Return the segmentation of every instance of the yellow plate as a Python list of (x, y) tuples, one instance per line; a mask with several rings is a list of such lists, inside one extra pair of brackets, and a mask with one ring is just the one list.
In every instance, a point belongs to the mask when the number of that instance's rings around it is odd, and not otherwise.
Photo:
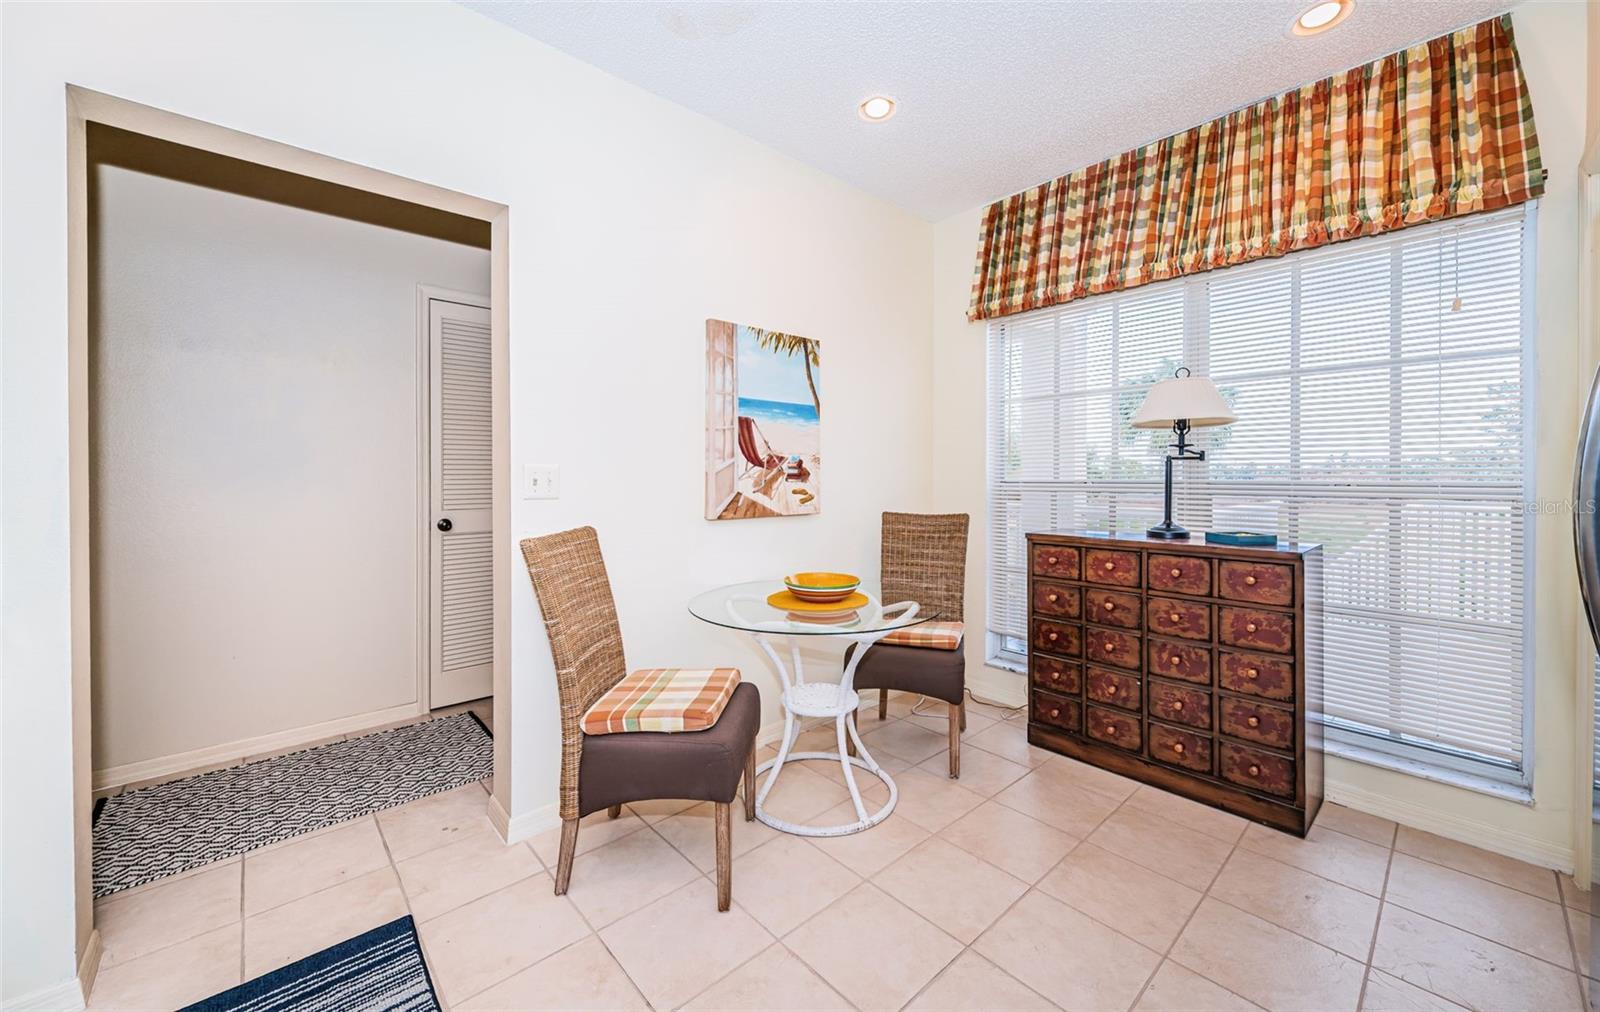
[(819, 604), (802, 601), (786, 590), (771, 594), (765, 601), (769, 606), (785, 611), (820, 613), (841, 612), (861, 607), (871, 603), (865, 594), (857, 592), (839, 601)]

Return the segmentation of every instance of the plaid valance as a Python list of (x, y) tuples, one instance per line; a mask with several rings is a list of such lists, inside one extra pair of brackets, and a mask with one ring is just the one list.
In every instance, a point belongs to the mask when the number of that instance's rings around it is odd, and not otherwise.
[(974, 320), (1004, 316), (1157, 281), (1453, 216), (1490, 210), (1536, 198), (1545, 187), (1532, 109), (1512, 35), (1510, 16), (1505, 14), (1222, 116), (1200, 126), (1083, 168), (990, 205), (983, 220), (968, 318)]

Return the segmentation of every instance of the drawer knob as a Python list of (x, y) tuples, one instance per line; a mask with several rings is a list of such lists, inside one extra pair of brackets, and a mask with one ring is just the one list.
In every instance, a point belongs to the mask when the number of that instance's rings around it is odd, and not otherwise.
[(1170, 577), (1175, 579), (1181, 577), (1181, 569), (1176, 567), (1170, 570)]
[(1169, 615), (1169, 620), (1174, 623), (1178, 623), (1181, 619), (1180, 613), (1174, 612)]
[(1260, 722), (1258, 716), (1251, 716), (1247, 718), (1247, 725), (1253, 728), (1258, 727)]
[(1247, 771), (1250, 776), (1255, 777), (1259, 776), (1260, 770), (1258, 765), (1253, 764), (1249, 766)]
[(1053, 631), (1049, 633), (1047, 637), (1049, 641), (1056, 641), (1058, 638), (1058, 633)]
[(1113, 736), (1117, 733), (1117, 729), (1115, 725), (1111, 724), (1106, 724), (1103, 732), (1108, 735)]
[(1172, 744), (1172, 750), (1177, 754), (1182, 755), (1185, 750), (1185, 746), (1180, 742)]
[(1051, 677), (1051, 681), (1060, 681), (1060, 672), (1052, 672)]
[(1254, 680), (1257, 679), (1259, 674), (1258, 669), (1254, 668), (1248, 668), (1245, 672), (1245, 677), (1250, 680)]
[(1176, 667), (1181, 664), (1181, 657), (1177, 655), (1174, 655), (1169, 658), (1169, 665)]
[(1171, 709), (1176, 712), (1181, 712), (1184, 708), (1184, 703), (1180, 700), (1174, 700), (1171, 704)]
[(1256, 584), (1257, 580), (1255, 576), (1251, 575), (1247, 575), (1245, 578), (1246, 585), (1252, 586)]
[(1059, 717), (1059, 708), (1053, 708), (1050, 712), (1050, 717), (1054, 719), (1055, 718)]
[(1107, 696), (1115, 696), (1117, 692), (1117, 687), (1113, 684), (1107, 686), (1105, 690)]
[(1059, 561), (1059, 557), (1051, 555), (1047, 559), (1047, 564), (1052, 565), (1056, 565)]
[(1106, 612), (1114, 611), (1115, 607), (1115, 602), (1108, 600), (1104, 602), (1103, 607)]
[(1047, 601), (1050, 603), (1056, 603), (1058, 600), (1058, 594), (1052, 593), (1047, 596)]
[(1254, 623), (1247, 623), (1246, 628), (1247, 633), (1255, 633), (1257, 630), (1257, 625)]
[(1114, 561), (1106, 561), (1103, 567), (1105, 571), (1109, 572), (1114, 570), (1115, 566)]
[(1116, 643), (1113, 641), (1106, 641), (1104, 645), (1104, 650), (1108, 653), (1114, 653), (1116, 650)]

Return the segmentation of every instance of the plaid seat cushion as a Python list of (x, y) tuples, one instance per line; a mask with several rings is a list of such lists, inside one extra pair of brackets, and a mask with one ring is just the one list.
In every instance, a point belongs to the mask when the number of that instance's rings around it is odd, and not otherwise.
[(959, 621), (930, 621), (894, 631), (879, 641), (884, 644), (954, 651), (960, 648), (964, 633), (964, 623)]
[(740, 671), (734, 668), (690, 669), (665, 668), (633, 671), (593, 704), (581, 719), (582, 732), (591, 735), (637, 731), (672, 732), (705, 730), (715, 724), (740, 680)]

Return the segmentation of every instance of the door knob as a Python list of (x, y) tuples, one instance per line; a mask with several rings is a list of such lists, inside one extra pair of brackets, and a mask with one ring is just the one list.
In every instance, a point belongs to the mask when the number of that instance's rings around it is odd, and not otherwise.
[(450, 532), (453, 528), (453, 522), (448, 518), (442, 518), (437, 521), (436, 527), (441, 532)]

